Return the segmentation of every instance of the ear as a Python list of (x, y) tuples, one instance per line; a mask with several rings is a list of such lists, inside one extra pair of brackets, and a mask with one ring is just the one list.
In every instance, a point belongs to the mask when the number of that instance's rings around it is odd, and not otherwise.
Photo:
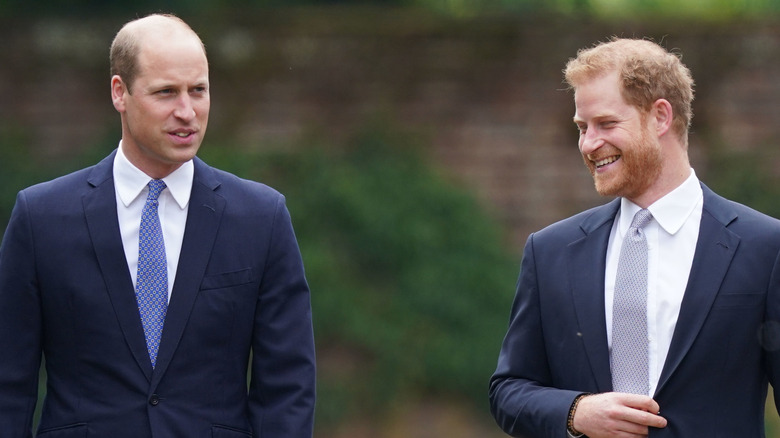
[(651, 116), (655, 121), (656, 132), (659, 137), (662, 136), (671, 129), (673, 120), (673, 112), (671, 104), (665, 99), (658, 99), (653, 104), (651, 110)]
[(116, 110), (122, 114), (125, 110), (125, 101), (126, 97), (129, 93), (123, 81), (120, 76), (114, 75), (111, 79), (111, 95), (113, 104)]

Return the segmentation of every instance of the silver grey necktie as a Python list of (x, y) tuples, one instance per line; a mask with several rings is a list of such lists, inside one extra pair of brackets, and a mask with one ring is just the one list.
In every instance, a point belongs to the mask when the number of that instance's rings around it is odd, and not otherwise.
[(618, 263), (614, 294), (612, 324), (612, 346), (610, 359), (614, 391), (648, 395), (649, 389), (647, 316), (648, 249), (646, 237), (642, 228), (650, 222), (652, 215), (647, 209), (641, 209), (634, 217), (621, 249)]

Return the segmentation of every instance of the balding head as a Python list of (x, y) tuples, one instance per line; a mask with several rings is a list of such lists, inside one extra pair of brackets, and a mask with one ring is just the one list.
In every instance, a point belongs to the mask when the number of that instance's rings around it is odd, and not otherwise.
[(161, 41), (165, 41), (178, 34), (189, 34), (199, 42), (205, 54), (205, 48), (201, 40), (191, 27), (178, 17), (168, 14), (153, 14), (127, 23), (122, 27), (113, 40), (110, 51), (110, 76), (119, 76), (127, 87), (128, 92), (132, 92), (132, 85), (139, 72), (139, 55), (145, 44), (157, 44)]

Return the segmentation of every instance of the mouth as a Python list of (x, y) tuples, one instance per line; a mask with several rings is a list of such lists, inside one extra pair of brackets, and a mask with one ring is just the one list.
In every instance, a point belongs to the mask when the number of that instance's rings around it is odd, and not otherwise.
[(192, 135), (194, 135), (195, 131), (189, 130), (178, 130), (176, 131), (170, 132), (170, 134), (181, 138), (186, 138)]
[(197, 135), (197, 131), (189, 129), (180, 129), (168, 132), (169, 136), (170, 136), (178, 142), (185, 141), (189, 141)]
[(610, 164), (615, 162), (616, 161), (620, 158), (620, 155), (615, 155), (607, 157), (598, 160), (592, 161), (594, 165), (597, 169), (599, 169)]

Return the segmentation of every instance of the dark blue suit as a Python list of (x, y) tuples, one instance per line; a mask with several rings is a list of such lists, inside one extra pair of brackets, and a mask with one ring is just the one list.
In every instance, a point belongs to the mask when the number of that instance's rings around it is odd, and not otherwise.
[[(699, 236), (691, 271), (671, 345), (654, 397), (669, 425), (663, 429), (651, 429), (650, 437), (727, 437), (732, 438), (763, 437), (767, 381), (780, 383), (779, 329), (780, 322), (780, 221), (723, 198), (703, 186), (704, 200)], [(560, 222), (530, 236), (526, 244), (516, 297), (512, 308), (510, 324), (490, 386), (491, 409), (499, 425), (510, 435), (533, 437), (566, 437), (567, 414), (574, 397), (581, 392), (597, 393), (612, 391), (604, 305), (604, 277), (607, 243), (620, 203), (616, 200)]]
[[(4, 438), (28, 437), (37, 391), (37, 373), (43, 351), (48, 375), (48, 389), (38, 436), (48, 438), (88, 437), (135, 438), (197, 438), (216, 437), (311, 438), (313, 421), (315, 364), (309, 293), (298, 248), (282, 195), (267, 187), (215, 169), (195, 158), (194, 180), (179, 263), (163, 331), (156, 369), (151, 367), (118, 226), (111, 155), (96, 166), (20, 191), (0, 251), (0, 435)], [(247, 388), (248, 366), (253, 379)]]

